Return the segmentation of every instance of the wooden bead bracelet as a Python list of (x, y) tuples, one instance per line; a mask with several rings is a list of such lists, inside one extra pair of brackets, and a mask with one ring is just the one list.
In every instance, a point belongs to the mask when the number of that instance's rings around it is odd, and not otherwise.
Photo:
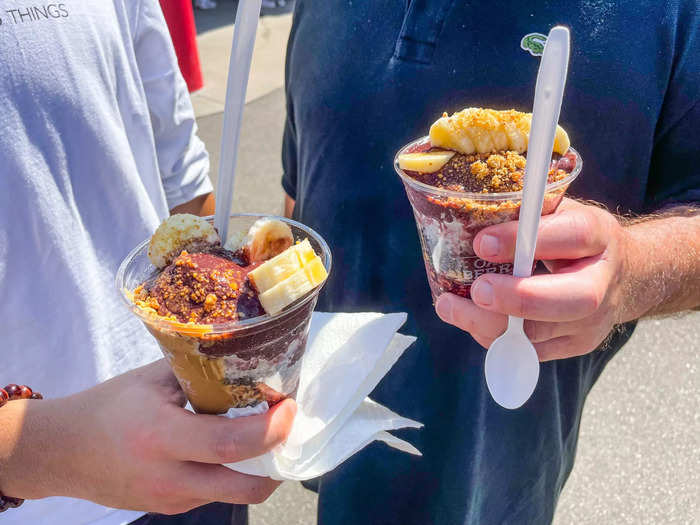
[[(10, 401), (22, 399), (43, 399), (43, 397), (40, 393), (31, 391), (33, 390), (25, 385), (10, 384), (0, 389), (0, 408)], [(23, 499), (10, 497), (5, 495), (0, 491), (0, 513), (1, 513), (10, 508), (15, 508), (20, 506), (24, 501)]]

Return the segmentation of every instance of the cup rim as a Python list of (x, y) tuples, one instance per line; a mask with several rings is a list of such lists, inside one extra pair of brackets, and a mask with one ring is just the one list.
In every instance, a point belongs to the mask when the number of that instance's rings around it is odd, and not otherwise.
[[(423, 144), (429, 140), (429, 136), (424, 136), (420, 138), (412, 141), (401, 148), (396, 154), (394, 160), (394, 169), (404, 182), (415, 189), (448, 198), (463, 199), (467, 199), (479, 201), (495, 201), (522, 200), (523, 190), (514, 192), (486, 193), (464, 192), (439, 188), (418, 181), (407, 174), (399, 166), (399, 156), (408, 149), (416, 145)], [(579, 152), (572, 147), (568, 147), (576, 156), (576, 164), (572, 172), (563, 179), (552, 183), (548, 183), (545, 188), (545, 194), (564, 187), (565, 188), (574, 181), (581, 172), (583, 163)]]
[[(235, 331), (248, 330), (259, 327), (264, 327), (277, 320), (293, 314), (317, 297), (327, 280), (308, 293), (306, 297), (291, 306), (273, 315), (266, 314), (242, 320), (228, 321), (224, 323), (208, 324), (184, 323), (169, 320), (145, 311), (136, 305), (130, 298), (131, 291), (127, 289), (124, 283), (127, 269), (135, 258), (150, 242), (150, 237), (139, 243), (124, 259), (117, 270), (114, 282), (120, 296), (129, 309), (134, 313), (145, 323), (166, 330), (188, 335), (199, 333), (206, 337), (219, 334), (227, 334)], [(330, 276), (332, 265), (332, 256), (330, 248), (323, 237), (313, 229), (301, 223), (285, 217), (276, 216), (271, 214), (247, 213), (232, 213), (229, 220), (242, 217), (248, 217), (256, 219), (267, 218), (280, 220), (303, 231), (317, 242), (321, 248), (321, 255), (326, 270)], [(213, 223), (214, 215), (201, 218)], [(206, 332), (195, 327), (207, 327)]]

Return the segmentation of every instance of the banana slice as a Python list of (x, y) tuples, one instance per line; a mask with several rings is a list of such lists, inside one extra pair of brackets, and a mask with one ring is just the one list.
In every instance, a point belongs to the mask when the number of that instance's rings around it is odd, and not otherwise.
[(289, 277), (310, 262), (316, 255), (307, 238), (306, 239), (300, 243), (294, 245), (278, 255), (267, 261), (249, 273), (248, 277), (254, 285), (258, 293), (263, 293)]
[(189, 214), (175, 214), (163, 221), (151, 238), (148, 251), (148, 255), (153, 265), (160, 269), (164, 268), (169, 264), (184, 250), (197, 249), (206, 246), (215, 246), (220, 244), (220, 239), (214, 227), (203, 218)]
[(264, 218), (256, 221), (250, 228), (246, 239), (243, 246), (250, 263), (260, 262), (265, 261), (281, 253), (294, 244), (294, 239), (290, 226), (284, 222), (276, 219), (268, 218)]
[(567, 133), (561, 126), (557, 125), (553, 147), (553, 151), (562, 155), (566, 154), (570, 146), (570, 141), (569, 137)]
[(520, 153), (521, 153), (527, 150), (529, 142), (529, 133), (531, 118), (527, 114), (524, 118), (516, 120), (506, 119), (503, 123), (504, 128), (507, 139), (506, 142), (508, 148)]
[(294, 248), (301, 262), (302, 266), (304, 266), (310, 262), (317, 257), (317, 256), (310, 243), (308, 239), (303, 239), (305, 240), (297, 244)]
[(427, 152), (405, 153), (399, 156), (399, 167), (404, 170), (410, 171), (414, 171), (422, 173), (433, 173), (439, 171), (454, 155), (456, 151), (446, 151), (440, 150)]
[[(532, 114), (512, 110), (500, 111), (480, 108), (467, 108), (450, 116), (446, 113), (431, 126), (429, 135), (432, 146), (458, 151), (463, 154), (486, 153), (505, 150), (512, 150), (522, 154), (527, 150)], [(557, 126), (553, 151), (563, 155), (569, 149), (570, 141), (567, 133), (561, 126)]]
[(263, 307), (268, 314), (273, 315), (301, 297), (308, 292), (324, 282), (328, 275), (326, 270), (320, 258), (314, 251), (309, 241), (305, 240), (292, 246), (280, 254), (265, 262), (248, 274), (249, 278), (258, 292), (258, 297)]
[(324, 282), (327, 277), (327, 273), (319, 256), (315, 256), (311, 261), (291, 275), (263, 293), (258, 296), (262, 306), (268, 314), (273, 315), (281, 311), (287, 306), (300, 298), (320, 284)]
[(303, 267), (286, 279), (264, 293), (260, 294), (258, 297), (262, 306), (268, 314), (273, 315), (281, 311), (287, 306), (301, 297), (313, 289), (313, 285), (309, 280), (307, 275)]
[(304, 266), (304, 270), (308, 279), (312, 284), (314, 288), (324, 282), (328, 275), (326, 270), (319, 256), (316, 256)]

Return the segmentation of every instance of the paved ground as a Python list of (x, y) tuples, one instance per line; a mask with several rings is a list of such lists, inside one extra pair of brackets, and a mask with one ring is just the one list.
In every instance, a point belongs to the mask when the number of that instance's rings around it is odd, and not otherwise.
[[(205, 86), (193, 96), (193, 100), (197, 116), (211, 115), (223, 111), (224, 105), (228, 64), (232, 40), (236, 4), (235, 0), (219, 0), (219, 6), (216, 10), (196, 11), (196, 17), (198, 29), (198, 44)], [(291, 15), (288, 8), (278, 10), (260, 19), (256, 40), (248, 86), (246, 100), (251, 101), (259, 98), (283, 86), (284, 80), (284, 59), (288, 34), (291, 26)]]
[[(577, 462), (571, 477), (561, 497), (555, 525), (646, 524), (687, 524), (700, 523), (700, 313), (673, 319), (643, 321), (630, 342), (609, 366), (590, 395), (584, 411)], [(284, 41), (290, 20), (288, 15), (261, 21), (270, 31), (260, 29), (250, 86), (257, 91), (248, 97), (241, 139), (241, 155), (234, 199), (234, 211), (281, 212), (282, 192), (278, 183), (281, 173), (279, 151), (284, 115), (281, 68), (284, 54)], [(225, 24), (201, 34), (201, 57), (205, 67), (206, 88), (195, 97), (201, 134), (212, 154), (212, 173), (216, 179), (223, 101), (223, 87), (232, 28)], [(251, 509), (251, 525), (315, 525), (315, 496), (295, 483), (286, 483), (264, 504)], [(222, 8), (232, 9), (233, 3), (222, 0)]]

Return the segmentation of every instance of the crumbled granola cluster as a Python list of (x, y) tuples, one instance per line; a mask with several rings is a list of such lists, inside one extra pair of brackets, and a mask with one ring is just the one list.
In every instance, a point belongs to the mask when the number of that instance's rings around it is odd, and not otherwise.
[(174, 317), (181, 322), (208, 324), (219, 323), (262, 314), (259, 305), (255, 312), (241, 311), (257, 302), (255, 294), (247, 282), (245, 269), (229, 259), (210, 253), (190, 253), (183, 251), (156, 279), (141, 286), (134, 291), (134, 300), (164, 317)]
[[(477, 193), (495, 193), (514, 192), (522, 190), (523, 186), (526, 159), (525, 155), (512, 151), (500, 151), (495, 153), (477, 154), (455, 154), (439, 171), (432, 173), (411, 173), (415, 178), (426, 184), (440, 188), (455, 191)], [(564, 179), (569, 173), (554, 166), (549, 170), (548, 183)]]

